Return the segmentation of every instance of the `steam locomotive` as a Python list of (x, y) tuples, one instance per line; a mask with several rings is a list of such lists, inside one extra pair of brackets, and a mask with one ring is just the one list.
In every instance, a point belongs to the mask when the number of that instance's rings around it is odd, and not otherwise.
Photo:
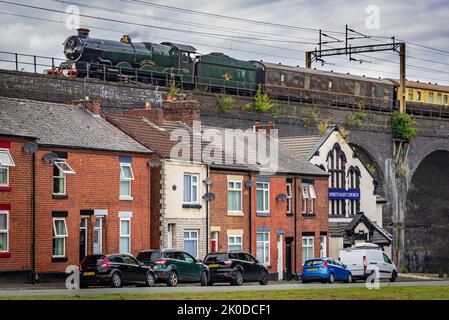
[[(259, 61), (248, 61), (238, 60), (221, 53), (212, 53), (205, 55), (199, 55), (194, 47), (170, 42), (163, 42), (159, 44), (148, 42), (135, 42), (126, 34), (118, 41), (90, 38), (88, 29), (82, 28), (77, 30), (79, 34), (68, 37), (64, 42), (64, 54), (68, 60), (55, 69), (46, 71), (50, 74), (59, 74), (71, 77), (90, 77), (113, 81), (134, 81), (166, 86), (173, 80), (184, 89), (202, 88), (209, 91), (243, 95), (253, 95), (260, 86), (263, 91), (279, 99), (329, 105), (360, 108), (360, 106), (381, 111), (391, 111), (397, 107), (399, 84), (397, 80), (376, 78), (309, 69)], [(406, 98), (417, 111), (442, 112), (449, 108), (449, 87), (408, 81), (406, 87)]]

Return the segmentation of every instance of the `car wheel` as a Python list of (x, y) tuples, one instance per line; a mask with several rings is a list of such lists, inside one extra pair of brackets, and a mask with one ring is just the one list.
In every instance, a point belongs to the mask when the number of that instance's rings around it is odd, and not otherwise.
[(119, 288), (122, 287), (122, 278), (119, 272), (114, 272), (112, 276), (111, 277), (111, 287), (115, 288)]
[(208, 282), (208, 286), (213, 286), (214, 282), (210, 281)]
[(328, 283), (333, 284), (335, 282), (335, 278), (333, 273), (331, 273), (329, 274)]
[(207, 284), (208, 286), (207, 275), (206, 271), (203, 271), (201, 274), (200, 280), (201, 286), (207, 286)]
[(393, 271), (390, 279), (390, 282), (395, 282), (397, 278), (397, 274), (396, 271)]
[(178, 277), (176, 272), (175, 271), (171, 271), (169, 274), (168, 280), (167, 282), (167, 286), (172, 287), (173, 287), (177, 286), (178, 282)]
[(267, 271), (264, 271), (262, 277), (260, 281), (259, 280), (260, 285), (267, 285), (269, 280), (268, 273)]
[(350, 274), (348, 274), (348, 279), (347, 277), (346, 283), (352, 283), (353, 282), (352, 275)]
[(152, 272), (147, 272), (147, 273), (145, 277), (145, 284), (147, 287), (151, 287), (154, 286), (155, 282), (155, 280), (154, 276)]
[(242, 285), (244, 281), (243, 280), (243, 275), (241, 271), (236, 271), (235, 276), (233, 280), (233, 285), (241, 286)]

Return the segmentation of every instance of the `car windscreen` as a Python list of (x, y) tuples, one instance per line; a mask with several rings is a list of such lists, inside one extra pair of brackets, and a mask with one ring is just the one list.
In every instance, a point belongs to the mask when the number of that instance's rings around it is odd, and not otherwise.
[(305, 266), (318, 266), (323, 264), (323, 261), (321, 260), (309, 260), (305, 262)]
[(93, 255), (91, 256), (87, 256), (82, 262), (82, 266), (80, 267), (95, 267), (100, 265), (103, 261), (105, 257), (104, 255)]
[(161, 257), (161, 253), (158, 251), (146, 251), (144, 252), (140, 252), (137, 256), (137, 260), (141, 261), (148, 260), (156, 260), (160, 258)]
[(228, 256), (224, 253), (220, 253), (216, 254), (211, 254), (207, 255), (204, 261), (204, 263), (209, 263), (213, 262), (222, 261), (226, 260), (226, 256)]

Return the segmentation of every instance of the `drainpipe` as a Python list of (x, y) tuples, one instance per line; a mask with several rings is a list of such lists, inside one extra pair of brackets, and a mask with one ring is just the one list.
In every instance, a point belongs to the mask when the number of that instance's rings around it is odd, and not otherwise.
[(297, 178), (295, 175), (294, 180), (294, 270), (295, 276), (297, 273), (297, 228), (298, 230), (297, 221)]
[(36, 158), (35, 153), (32, 153), (32, 197), (31, 201), (32, 217), (32, 242), (31, 246), (32, 264), (32, 284), (35, 284), (36, 280), (35, 266), (36, 264), (36, 248), (35, 244), (36, 232), (35, 233), (36, 225), (36, 219), (35, 198), (35, 192), (36, 186), (35, 182), (36, 178), (35, 179), (36, 171)]
[[(206, 255), (208, 254), (209, 250), (209, 201), (206, 200)], [(210, 175), (210, 166), (208, 165), (206, 165), (206, 181), (207, 181)], [(209, 193), (209, 186), (206, 182), (206, 193)]]
[[(249, 251), (252, 255), (252, 200), (253, 202), (252, 195), (252, 188), (250, 185), (249, 190), (249, 230)], [(252, 176), (250, 171), (249, 174), (249, 179), (252, 180)]]

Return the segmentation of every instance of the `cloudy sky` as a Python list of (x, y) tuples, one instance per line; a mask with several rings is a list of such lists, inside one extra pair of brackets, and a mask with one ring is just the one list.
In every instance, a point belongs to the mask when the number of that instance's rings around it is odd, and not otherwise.
[[(353, 40), (351, 45), (376, 44), (391, 41), (387, 38), (393, 36), (407, 42), (408, 67), (407, 74), (408, 79), (449, 84), (449, 30), (446, 26), (449, 20), (449, 0), (403, 0), (399, 1), (383, 0), (355, 1), (331, 0), (231, 0), (221, 1), (199, 0), (184, 1), (172, 0), (71, 0), (67, 1), (49, 0), (16, 0), (0, 1), (0, 34), (3, 40), (0, 44), (0, 51), (25, 53), (63, 58), (62, 43), (66, 37), (73, 34), (76, 24), (91, 29), (91, 37), (119, 39), (122, 34), (129, 34), (136, 41), (162, 42), (168, 41), (191, 44), (202, 54), (213, 52), (222, 52), (239, 59), (268, 61), (278, 63), (304, 66), (304, 51), (314, 49), (318, 40), (318, 29), (337, 39), (344, 39), (345, 25), (372, 38)], [(317, 69), (330, 70), (377, 77), (398, 78), (399, 56), (392, 52), (353, 56), (365, 62), (349, 62), (346, 56), (326, 58), (326, 64), (314, 63)], [(0, 53), (0, 60), (10, 60), (12, 55)], [(0, 68), (12, 68), (10, 64), (2, 62)], [(78, 18), (65, 12), (79, 13)], [(341, 43), (332, 43), (327, 46), (341, 46)], [(328, 42), (334, 39), (322, 38)], [(23, 64), (22, 68), (30, 68)]]

